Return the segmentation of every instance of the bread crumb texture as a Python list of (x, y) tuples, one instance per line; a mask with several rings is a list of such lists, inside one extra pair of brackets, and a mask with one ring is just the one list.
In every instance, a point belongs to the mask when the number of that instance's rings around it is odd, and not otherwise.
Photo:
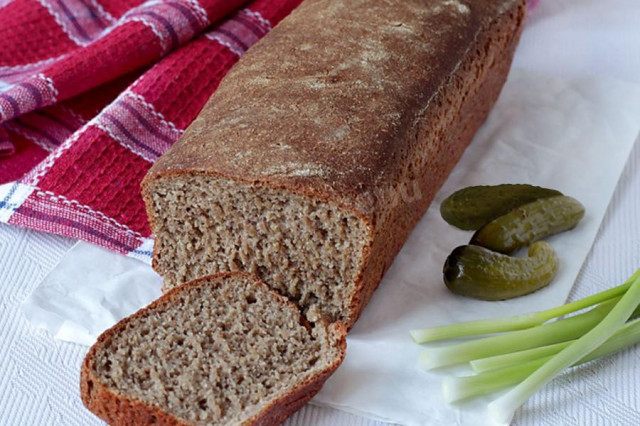
[(236, 274), (220, 278), (208, 278), (180, 289), (165, 301), (125, 321), (122, 328), (99, 346), (89, 365), (91, 375), (113, 391), (131, 400), (138, 400), (172, 414), (185, 423), (226, 425), (242, 423), (301, 383), (328, 368), (341, 357), (341, 349), (335, 337), (320, 323), (312, 331), (302, 324), (299, 310), (250, 276)]
[(245, 185), (205, 176), (186, 176), (159, 182), (152, 196), (154, 209), (161, 214), (154, 231), (156, 235), (168, 237), (157, 239), (155, 251), (156, 263), (160, 264), (166, 289), (202, 276), (221, 271), (246, 271), (256, 275), (300, 306), (312, 322), (323, 316), (337, 321), (347, 311), (367, 231), (362, 221), (352, 213), (323, 202), (259, 186)]

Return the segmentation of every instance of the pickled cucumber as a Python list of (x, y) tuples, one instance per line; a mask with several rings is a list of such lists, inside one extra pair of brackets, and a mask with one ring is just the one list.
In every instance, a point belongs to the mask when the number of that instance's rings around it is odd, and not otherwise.
[(441, 215), (446, 222), (463, 230), (476, 230), (491, 221), (522, 205), (532, 202), (538, 199), (561, 195), (559, 191), (526, 184), (505, 184), (492, 186), (475, 186), (464, 188), (455, 192), (442, 202), (440, 209)]
[(505, 254), (509, 254), (532, 243), (549, 236), (574, 228), (584, 215), (585, 210), (581, 203), (569, 196), (555, 196), (537, 200), (517, 208), (485, 225), (476, 232), (471, 239), (470, 244), (477, 245)]
[(445, 285), (454, 293), (473, 298), (492, 301), (510, 299), (528, 294), (546, 286), (551, 282), (557, 271), (558, 261), (556, 254), (550, 244), (540, 241), (530, 247), (526, 258), (513, 257), (491, 251), (483, 247), (470, 245), (458, 247), (450, 254), (445, 263), (443, 272)]

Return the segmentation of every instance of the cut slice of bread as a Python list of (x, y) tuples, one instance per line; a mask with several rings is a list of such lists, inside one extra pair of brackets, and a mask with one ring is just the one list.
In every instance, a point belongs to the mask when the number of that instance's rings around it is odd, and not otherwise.
[(244, 273), (226, 273), (199, 279), (178, 287), (102, 334), (87, 355), (82, 368), (81, 381), (82, 399), (87, 408), (112, 425), (166, 424), (177, 425), (205, 424), (210, 425), (260, 424), (278, 424), (312, 398), (344, 358), (346, 328), (341, 324), (320, 322), (310, 325), (296, 306), (270, 289), (256, 278)]

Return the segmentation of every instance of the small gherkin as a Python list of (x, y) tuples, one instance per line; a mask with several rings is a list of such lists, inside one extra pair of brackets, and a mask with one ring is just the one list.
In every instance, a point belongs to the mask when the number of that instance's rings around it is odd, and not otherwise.
[(494, 252), (483, 247), (471, 245), (461, 246), (453, 250), (445, 262), (443, 273), (445, 284), (452, 292), (463, 296), (489, 301), (510, 299), (528, 294), (547, 286), (552, 280), (556, 273), (558, 266), (558, 260), (555, 252), (549, 243), (541, 241), (534, 244), (529, 248), (528, 256), (523, 258), (510, 256)]
[(472, 186), (458, 190), (444, 200), (440, 207), (441, 217), (450, 224), (464, 230), (476, 230), (491, 221), (507, 213), (516, 208), (542, 198), (562, 195), (560, 191), (526, 184), (504, 184), (491, 186)]
[(556, 196), (537, 200), (519, 207), (485, 225), (476, 232), (471, 239), (470, 244), (481, 246), (500, 253), (510, 254), (539, 240), (574, 228), (583, 217), (585, 213), (584, 207), (579, 201), (567, 196)]

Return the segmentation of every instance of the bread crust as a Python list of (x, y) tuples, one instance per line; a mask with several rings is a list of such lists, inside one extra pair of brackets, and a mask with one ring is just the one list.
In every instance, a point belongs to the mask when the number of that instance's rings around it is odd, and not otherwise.
[[(140, 400), (121, 394), (102, 383), (94, 373), (94, 364), (97, 351), (125, 328), (130, 321), (145, 315), (150, 311), (171, 303), (188, 287), (201, 285), (205, 282), (240, 276), (250, 279), (257, 285), (262, 286), (276, 296), (281, 303), (297, 310), (296, 306), (287, 299), (272, 290), (255, 276), (240, 272), (229, 272), (203, 277), (174, 288), (147, 306), (121, 321), (100, 335), (96, 342), (89, 350), (82, 365), (80, 380), (81, 397), (84, 405), (97, 416), (112, 426), (132, 426), (152, 424), (172, 426), (185, 426), (193, 424), (184, 421), (158, 407)], [(346, 328), (341, 322), (327, 325), (331, 338), (335, 340), (340, 355), (335, 361), (317, 374), (300, 383), (296, 387), (264, 407), (242, 425), (270, 425), (279, 424), (311, 399), (320, 389), (329, 376), (338, 368), (346, 355)], [(301, 314), (301, 324), (308, 326)]]
[[(383, 223), (376, 227), (370, 246), (366, 248), (365, 266), (356, 281), (356, 290), (350, 304), (352, 314), (346, 322), (350, 329), (360, 315), (411, 232), (427, 210), (434, 197), (488, 115), (499, 95), (508, 75), (514, 53), (520, 38), (526, 11), (526, 2), (518, 1), (493, 19), (484, 30), (477, 33), (474, 40), (459, 64), (458, 73), (449, 80), (434, 97), (432, 104), (443, 112), (452, 107), (458, 112), (454, 123), (441, 129), (442, 136), (436, 140), (433, 150), (440, 153), (435, 162), (425, 173), (413, 175), (403, 182), (418, 184), (412, 189), (419, 188), (422, 197), (412, 201), (402, 200)], [(419, 121), (415, 131), (416, 140), (429, 140), (440, 123), (434, 121), (434, 114), (428, 114)], [(479, 78), (469, 89), (458, 106), (445, 100), (457, 86), (456, 78), (464, 81), (473, 79), (474, 75)], [(474, 54), (479, 49), (486, 54), (483, 60)], [(485, 61), (484, 67), (477, 67)]]
[[(509, 14), (523, 8), (525, 0), (486, 0), (463, 3), (456, 0), (405, 0), (394, 2), (383, 0), (307, 0), (244, 55), (223, 80), (214, 94), (178, 142), (153, 165), (142, 186), (161, 176), (201, 174), (291, 191), (314, 198), (327, 199), (339, 205), (350, 206), (372, 220), (384, 214), (384, 198), (368, 196), (394, 180), (405, 159), (402, 154), (410, 147), (417, 115), (424, 111), (430, 116), (440, 112), (429, 103), (437, 94), (448, 89), (447, 84), (458, 71), (461, 63), (476, 47), (477, 38), (495, 21), (508, 19)], [(338, 138), (329, 138), (341, 126), (350, 128)], [(408, 29), (377, 34), (387, 27)], [(515, 26), (508, 32), (514, 36), (521, 29)], [(353, 55), (362, 50), (365, 55), (361, 60)], [(351, 115), (358, 119), (349, 121)]]

